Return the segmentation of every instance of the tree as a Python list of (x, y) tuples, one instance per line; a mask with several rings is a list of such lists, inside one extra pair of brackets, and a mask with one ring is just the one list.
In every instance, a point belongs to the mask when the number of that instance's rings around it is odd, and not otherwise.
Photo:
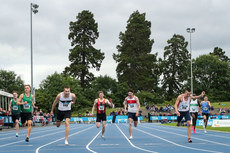
[(157, 73), (158, 71), (157, 58), (156, 60), (157, 54), (151, 54), (151, 51), (154, 40), (150, 38), (151, 32), (150, 27), (151, 29), (151, 22), (145, 19), (145, 13), (141, 14), (137, 11), (133, 12), (127, 22), (126, 32), (120, 32), (119, 38), (121, 43), (117, 46), (118, 54), (113, 54), (113, 58), (118, 64), (116, 70), (119, 83), (127, 83), (129, 87), (136, 91), (141, 90), (153, 91), (152, 90), (157, 87), (159, 76)]
[(171, 100), (173, 98), (179, 93), (181, 92), (182, 88), (182, 86), (186, 83), (188, 76), (188, 72), (190, 55), (187, 49), (186, 48), (188, 44), (183, 36), (174, 34), (172, 38), (166, 42), (169, 44), (164, 49), (164, 58), (161, 62), (162, 73), (163, 75), (162, 84), (162, 88), (164, 92), (164, 95), (167, 100)]
[(225, 101), (230, 100), (230, 88), (229, 90), (230, 82), (230, 67), (228, 63), (224, 61), (220, 60), (218, 56), (210, 55), (203, 55), (198, 57), (195, 61), (193, 65), (194, 71), (193, 69), (194, 75), (194, 91), (200, 92), (205, 90), (210, 100), (214, 100), (216, 101), (221, 100)]
[(69, 86), (72, 93), (75, 93), (76, 97), (76, 103), (72, 106), (72, 110), (74, 111), (78, 109), (86, 106), (90, 106), (90, 102), (86, 100), (84, 96), (82, 96), (82, 89), (79, 85), (79, 81), (78, 81), (74, 78), (67, 75), (65, 75), (59, 74), (55, 72), (54, 74), (50, 75), (44, 80), (42, 81), (38, 90), (36, 90), (36, 101), (37, 105), (45, 111), (48, 112), (50, 111), (53, 103), (57, 95), (58, 94), (63, 91), (63, 89), (65, 86)]
[(71, 62), (70, 66), (66, 67), (64, 71), (65, 74), (68, 74), (80, 80), (80, 84), (83, 89), (85, 89), (90, 83), (94, 78), (94, 74), (89, 71), (92, 68), (96, 68), (97, 72), (98, 70), (99, 72), (102, 61), (104, 58), (104, 53), (103, 53), (99, 50), (94, 48), (93, 45), (98, 37), (99, 37), (98, 26), (98, 25), (95, 21), (92, 13), (86, 10), (84, 10), (76, 17), (77, 21), (73, 22), (71, 20), (69, 28), (70, 32), (68, 37), (71, 42), (72, 49), (70, 49), (69, 60)]
[(24, 90), (24, 82), (19, 75), (18, 77), (16, 73), (12, 71), (0, 70), (0, 89), (5, 91), (6, 92), (13, 93), (11, 92), (15, 90), (19, 92), (17, 93), (22, 93)]
[(218, 47), (215, 47), (213, 51), (214, 52), (210, 52), (210, 55), (218, 56), (221, 61), (228, 62), (230, 63), (230, 58), (229, 57), (225, 55), (225, 51), (222, 51), (224, 50)]

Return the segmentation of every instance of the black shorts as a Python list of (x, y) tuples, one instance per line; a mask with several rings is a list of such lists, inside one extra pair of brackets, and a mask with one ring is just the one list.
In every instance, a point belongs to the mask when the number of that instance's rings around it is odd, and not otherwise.
[(180, 114), (181, 115), (177, 117), (177, 121), (180, 122), (181, 122), (181, 121), (183, 118), (184, 116), (185, 120), (186, 121), (190, 121), (191, 119), (189, 112), (190, 111), (185, 111), (187, 112), (179, 112)]
[(198, 112), (190, 112), (191, 117), (193, 113), (194, 114), (196, 119), (198, 118)]
[(203, 116), (205, 115), (208, 120), (209, 118), (209, 113), (202, 113), (202, 117)]
[(20, 116), (20, 114), (12, 114), (12, 120), (14, 124), (16, 120), (19, 120)]
[(57, 122), (59, 122), (63, 121), (63, 119), (69, 118), (70, 120), (71, 116), (71, 110), (66, 111), (62, 111), (58, 110), (57, 115)]
[(136, 113), (134, 113), (128, 112), (128, 118), (132, 118), (134, 122), (135, 121), (138, 121), (138, 116), (137, 118)]
[(106, 114), (97, 114), (96, 121), (97, 122), (106, 121)]
[(31, 120), (32, 120), (32, 113), (21, 113), (21, 122), (23, 125), (26, 121)]

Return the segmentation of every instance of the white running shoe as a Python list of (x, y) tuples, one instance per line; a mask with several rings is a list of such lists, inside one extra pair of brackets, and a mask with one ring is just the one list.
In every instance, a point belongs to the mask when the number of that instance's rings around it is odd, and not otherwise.
[(67, 140), (65, 140), (65, 145), (69, 145), (69, 144)]
[(204, 133), (207, 133), (206, 129), (205, 128)]
[(104, 139), (104, 135), (100, 135), (102, 136), (100, 137)]
[(203, 127), (205, 130), (205, 125), (203, 123)]
[(134, 138), (131, 136), (130, 135), (129, 140), (132, 140)]

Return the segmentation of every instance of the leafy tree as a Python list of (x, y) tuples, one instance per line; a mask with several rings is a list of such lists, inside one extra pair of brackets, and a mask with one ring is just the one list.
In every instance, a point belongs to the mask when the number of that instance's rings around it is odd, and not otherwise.
[(97, 72), (98, 70), (99, 72), (102, 61), (104, 58), (104, 53), (103, 53), (99, 50), (94, 48), (93, 46), (95, 43), (97, 38), (99, 37), (98, 26), (94, 19), (94, 15), (90, 12), (86, 10), (84, 10), (76, 17), (77, 21), (71, 22), (69, 28), (70, 32), (68, 37), (71, 42), (72, 49), (70, 49), (69, 60), (71, 62), (70, 66), (66, 67), (64, 71), (65, 74), (68, 74), (80, 80), (80, 84), (83, 89), (84, 89), (91, 84), (89, 83), (94, 79), (94, 75), (89, 70), (92, 68), (96, 68)]
[(218, 47), (215, 47), (213, 51), (214, 52), (210, 52), (210, 55), (213, 55), (218, 56), (221, 61), (228, 62), (230, 63), (230, 58), (229, 57), (225, 55), (225, 51), (222, 51), (224, 50)]
[(15, 90), (19, 92), (17, 93), (22, 93), (24, 90), (24, 82), (21, 78), (21, 77), (16, 75), (15, 72), (12, 71), (0, 70), (0, 89), (6, 92), (13, 93), (11, 92)]
[(193, 65), (194, 71), (193, 69), (194, 75), (194, 91), (200, 92), (204, 90), (209, 97), (209, 99), (214, 100), (216, 101), (221, 100), (225, 101), (230, 100), (230, 88), (229, 90), (230, 82), (230, 67), (228, 63), (219, 59), (219, 57), (211, 55), (203, 55), (198, 57), (195, 61)]
[(74, 78), (67, 75), (65, 75), (59, 74), (55, 72), (54, 74), (50, 75), (44, 80), (42, 82), (40, 85), (40, 87), (36, 92), (36, 102), (38, 106), (47, 112), (48, 111), (49, 113), (50, 109), (51, 111), (52, 105), (57, 95), (58, 94), (64, 90), (62, 89), (66, 86), (69, 86), (72, 93), (75, 93), (76, 97), (76, 103), (72, 106), (72, 110), (75, 111), (80, 108), (87, 106), (90, 106), (90, 102), (86, 100), (84, 96), (82, 96), (82, 89), (79, 85), (79, 81), (78, 81)]
[(172, 38), (166, 42), (169, 44), (164, 49), (164, 58), (161, 62), (162, 74), (163, 74), (162, 85), (162, 89), (163, 89), (166, 100), (170, 100), (176, 96), (177, 94), (181, 92), (183, 86), (186, 82), (188, 77), (188, 69), (190, 56), (188, 51), (186, 48), (188, 44), (183, 36), (174, 34)]
[(117, 46), (118, 54), (113, 54), (113, 58), (118, 64), (116, 70), (119, 83), (127, 83), (129, 87), (136, 91), (141, 90), (151, 91), (156, 88), (159, 80), (157, 60), (157, 54), (151, 54), (151, 51), (154, 40), (150, 38), (151, 32), (150, 27), (151, 29), (151, 22), (145, 19), (145, 13), (141, 14), (137, 11), (133, 12), (127, 22), (126, 32), (120, 32), (119, 38), (120, 40), (120, 45)]

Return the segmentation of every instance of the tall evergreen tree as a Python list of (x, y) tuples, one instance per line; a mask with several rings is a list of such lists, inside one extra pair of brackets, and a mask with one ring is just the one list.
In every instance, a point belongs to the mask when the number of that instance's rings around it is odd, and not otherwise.
[(213, 55), (218, 56), (221, 61), (228, 62), (230, 63), (230, 58), (229, 57), (225, 55), (225, 51), (222, 50), (224, 49), (217, 47), (215, 47), (213, 51), (214, 52), (210, 52), (210, 55)]
[(77, 21), (71, 22), (69, 28), (70, 32), (68, 37), (71, 42), (72, 49), (70, 49), (69, 60), (71, 62), (70, 66), (66, 67), (64, 71), (65, 74), (69, 74), (74, 77), (75, 77), (80, 80), (80, 84), (83, 89), (85, 89), (90, 83), (94, 78), (94, 75), (89, 70), (93, 68), (95, 68), (98, 72), (100, 69), (101, 64), (104, 57), (104, 53), (102, 53), (99, 49), (95, 49), (93, 46), (95, 43), (97, 38), (99, 37), (98, 26), (94, 19), (94, 15), (90, 12), (86, 10), (84, 10), (76, 17)]
[(157, 54), (151, 54), (151, 51), (154, 40), (150, 38), (151, 32), (150, 27), (151, 29), (151, 22), (146, 20), (145, 13), (141, 14), (137, 11), (133, 12), (127, 22), (126, 30), (123, 34), (121, 31), (119, 37), (120, 41), (120, 45), (117, 46), (118, 54), (113, 54), (113, 58), (118, 64), (116, 70), (118, 79), (120, 83), (127, 83), (129, 87), (136, 91), (141, 90), (145, 90), (150, 91), (157, 87), (158, 79), (159, 76), (157, 75), (156, 71), (158, 71), (157, 60)]
[(188, 44), (183, 36), (174, 34), (172, 38), (166, 42), (169, 44), (164, 49), (164, 58), (162, 62), (161, 63), (163, 78), (162, 83), (162, 87), (163, 91), (165, 91), (164, 95), (167, 100), (171, 100), (173, 98), (179, 93), (181, 92), (183, 84), (186, 83), (186, 82), (190, 74), (188, 72), (190, 64), (189, 59), (190, 61), (190, 55), (187, 49), (186, 48)]

